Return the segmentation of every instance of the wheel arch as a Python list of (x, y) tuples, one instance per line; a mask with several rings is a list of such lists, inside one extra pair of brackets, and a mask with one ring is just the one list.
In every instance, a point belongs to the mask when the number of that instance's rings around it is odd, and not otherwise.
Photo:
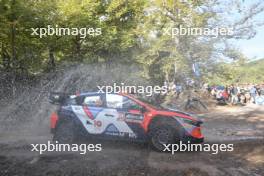
[(161, 125), (167, 124), (178, 127), (180, 126), (180, 124), (176, 119), (171, 116), (166, 116), (158, 115), (154, 117), (153, 117), (150, 122), (148, 126), (148, 132), (152, 130), (155, 127)]

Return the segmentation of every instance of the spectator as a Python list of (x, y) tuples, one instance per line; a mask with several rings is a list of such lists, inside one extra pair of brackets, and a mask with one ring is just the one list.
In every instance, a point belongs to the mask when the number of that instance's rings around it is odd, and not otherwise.
[(253, 85), (252, 86), (250, 89), (251, 102), (254, 103), (255, 103), (257, 91), (256, 87)]
[(231, 87), (230, 94), (231, 92), (231, 103), (232, 105), (237, 104), (238, 98), (238, 91), (237, 86), (236, 88), (233, 84)]
[(229, 98), (228, 87), (226, 87), (222, 94), (223, 97), (225, 102), (228, 101)]
[(176, 91), (177, 99), (182, 91), (182, 86), (178, 83), (176, 83), (176, 88), (175, 86)]

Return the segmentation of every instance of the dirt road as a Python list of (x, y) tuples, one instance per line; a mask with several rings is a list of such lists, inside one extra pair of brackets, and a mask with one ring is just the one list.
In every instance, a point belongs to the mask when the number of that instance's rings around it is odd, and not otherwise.
[(52, 138), (44, 132), (37, 134), (26, 134), (22, 132), (18, 133), (14, 132), (0, 135), (0, 176), (19, 175), (87, 175), (116, 175), (120, 176), (133, 175), (184, 175), (188, 176), (225, 175), (235, 175), (239, 176), (248, 175), (259, 176), (264, 175), (264, 107), (250, 105), (246, 107), (218, 107), (210, 113), (201, 115), (204, 120), (204, 131), (206, 143), (234, 143), (234, 152), (221, 152), (215, 155), (208, 152), (178, 152), (173, 155), (169, 153), (160, 153), (153, 151), (142, 144), (135, 144), (120, 142), (86, 141), (89, 142), (102, 143), (103, 150), (100, 152), (90, 152), (84, 155), (77, 153), (70, 153), (48, 152), (40, 155), (36, 152), (31, 152), (30, 143), (45, 143)]

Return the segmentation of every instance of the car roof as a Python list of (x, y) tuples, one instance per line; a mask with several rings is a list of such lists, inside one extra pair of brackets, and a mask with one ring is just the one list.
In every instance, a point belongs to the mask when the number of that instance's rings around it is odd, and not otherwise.
[(123, 96), (130, 98), (134, 100), (136, 99), (137, 101), (137, 98), (130, 94), (122, 92), (118, 93), (113, 93), (99, 92), (86, 92), (82, 93), (76, 93), (76, 96), (80, 96), (78, 97), (82, 96), (80, 97), (86, 96), (101, 95), (111, 94), (115, 94)]

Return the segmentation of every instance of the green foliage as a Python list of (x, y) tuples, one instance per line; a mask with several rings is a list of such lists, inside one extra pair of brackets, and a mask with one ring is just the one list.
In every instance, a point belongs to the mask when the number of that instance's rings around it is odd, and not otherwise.
[(191, 1), (186, 2), (177, 0), (170, 0), (166, 1), (160, 0), (156, 0), (148, 4), (149, 14), (145, 22), (142, 26), (145, 30), (141, 37), (144, 38), (144, 45), (141, 47), (145, 49), (137, 58), (139, 63), (143, 64), (144, 70), (144, 75), (150, 79), (157, 80), (158, 78), (161, 83), (164, 79), (169, 80), (179, 80), (185, 77), (192, 77), (192, 64), (196, 62), (206, 62), (210, 59), (211, 55), (202, 51), (206, 49), (207, 52), (211, 52), (212, 45), (211, 41), (204, 41), (198, 40), (198, 36), (192, 36), (186, 35), (182, 36), (178, 35), (173, 37), (165, 33), (166, 30), (174, 28), (185, 27), (206, 27), (208, 22), (214, 15), (210, 12), (200, 12), (196, 10), (199, 7), (206, 5), (207, 1)]
[[(262, 63), (252, 66), (248, 65), (247, 59), (239, 52), (228, 47), (221, 49), (228, 39), (224, 37), (214, 38), (206, 36), (188, 35), (173, 37), (165, 34), (166, 29), (183, 27), (202, 28), (214, 28), (230, 26), (234, 25), (237, 30), (232, 38), (250, 38), (254, 36), (254, 30), (251, 30), (255, 16), (264, 10), (262, 2), (243, 10), (246, 12), (244, 16), (239, 13), (232, 23), (232, 19), (226, 20), (224, 12), (240, 11), (241, 2), (214, 0), (138, 0), (22, 0), (0, 0), (0, 69), (17, 73), (35, 74), (54, 69), (62, 62), (67, 61), (92, 63), (97, 62), (110, 62), (114, 61), (130, 63), (134, 62), (141, 63), (143, 70), (143, 76), (158, 84), (162, 84), (164, 80), (182, 80), (186, 78), (193, 78), (192, 63), (199, 63), (202, 78), (198, 80), (214, 83), (249, 82), (264, 81), (260, 70), (264, 68)], [(79, 35), (60, 36), (56, 35), (40, 37), (32, 34), (31, 28), (47, 28), (49, 25), (53, 27), (76, 28), (100, 28), (103, 35), (88, 35), (84, 38)], [(231, 63), (219, 62), (221, 55), (233, 60)]]
[(263, 72), (264, 68), (264, 59), (257, 60), (259, 61), (246, 62), (239, 60), (235, 62), (229, 63), (219, 63), (216, 67), (213, 73), (207, 77), (207, 81), (212, 85), (226, 85), (235, 83), (248, 84), (254, 83), (255, 84), (262, 84), (264, 81), (264, 76)]
[[(56, 65), (65, 60), (76, 61), (96, 62), (100, 60), (109, 61), (118, 56), (118, 58), (127, 53), (129, 49), (136, 46), (136, 34), (135, 30), (139, 20), (143, 20), (143, 12), (145, 1), (139, 0), (125, 0), (127, 1), (117, 0), (106, 1), (98, 0), (60, 0), (56, 1), (50, 0), (0, 0), (0, 67), (9, 71), (33, 73), (41, 72), (47, 69), (53, 69)], [(102, 35), (95, 36), (87, 35), (86, 38), (81, 38), (80, 35), (74, 36), (57, 36), (55, 35), (42, 37), (31, 35), (32, 31), (31, 28), (47, 28), (49, 25), (53, 27), (78, 28), (101, 28)]]

